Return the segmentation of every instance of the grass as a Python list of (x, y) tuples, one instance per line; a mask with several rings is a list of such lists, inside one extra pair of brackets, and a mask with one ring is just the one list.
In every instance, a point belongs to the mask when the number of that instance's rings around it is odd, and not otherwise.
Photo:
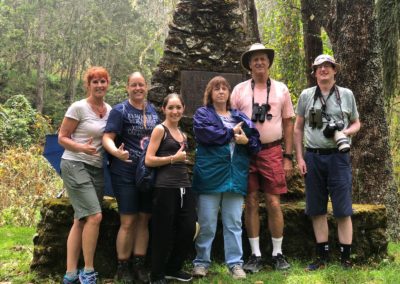
[[(291, 261), (292, 267), (288, 272), (277, 272), (267, 268), (258, 274), (248, 275), (247, 280), (233, 280), (229, 275), (226, 267), (222, 264), (215, 264), (211, 267), (209, 276), (202, 279), (196, 279), (191, 283), (198, 284), (206, 284), (244, 283), (261, 284), (265, 283), (272, 284), (276, 283), (297, 284), (323, 284), (328, 283), (359, 284), (369, 283), (367, 284), (384, 283), (392, 284), (400, 283), (400, 243), (389, 243), (389, 250), (390, 260), (384, 260), (380, 263), (358, 266), (351, 270), (345, 271), (339, 265), (334, 263), (325, 269), (310, 273), (304, 271), (305, 263), (294, 260)], [(35, 273), (30, 272), (29, 267), (32, 257), (33, 248), (32, 239), (35, 232), (35, 228), (29, 227), (19, 227), (5, 226), (0, 228), (0, 283), (59, 283), (61, 279), (38, 279)], [(114, 283), (110, 280), (103, 280), (98, 283)]]

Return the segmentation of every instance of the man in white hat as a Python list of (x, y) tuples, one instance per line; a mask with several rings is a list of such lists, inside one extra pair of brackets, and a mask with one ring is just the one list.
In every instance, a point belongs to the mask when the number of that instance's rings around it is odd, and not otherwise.
[[(259, 242), (260, 223), (259, 216), (259, 203), (258, 192), (262, 191), (265, 196), (265, 202), (268, 213), (268, 226), (271, 234), (273, 247), (272, 256), (272, 263), (275, 269), (282, 270), (290, 268), (289, 264), (282, 254), (282, 246), (284, 221), (280, 203), (280, 195), (287, 192), (286, 177), (291, 175), (293, 170), (292, 160), (293, 136), (293, 123), (294, 111), (287, 86), (280, 82), (274, 80), (269, 77), (269, 70), (274, 60), (274, 50), (266, 48), (261, 43), (254, 43), (241, 57), (242, 67), (251, 72), (252, 78), (237, 85), (232, 92), (231, 101), (232, 107), (240, 110), (250, 117), (255, 124), (260, 134), (260, 139), (262, 143), (262, 150), (251, 160), (250, 165), (248, 185), (248, 194), (246, 198), (245, 215), (245, 223), (252, 253), (248, 261), (242, 268), (250, 272), (258, 272), (263, 266)], [(282, 142), (284, 142), (284, 152), (282, 148)]]
[[(352, 179), (349, 149), (351, 141), (349, 137), (357, 133), (360, 128), (359, 116), (354, 96), (351, 90), (336, 85), (335, 77), (340, 67), (333, 57), (329, 55), (322, 54), (317, 57), (312, 65), (313, 73), (317, 81), (317, 86), (303, 90), (298, 101), (294, 134), (294, 140), (298, 165), (301, 174), (305, 176), (306, 194), (306, 214), (311, 217), (316, 241), (316, 261), (307, 266), (307, 270), (311, 271), (325, 267), (329, 259), (328, 229), (327, 214), (327, 205), (329, 196), (332, 202), (333, 214), (337, 221), (341, 255), (341, 263), (344, 268), (351, 268), (350, 257), (353, 231), (351, 218), (352, 212)], [(302, 152), (305, 145), (305, 153)]]

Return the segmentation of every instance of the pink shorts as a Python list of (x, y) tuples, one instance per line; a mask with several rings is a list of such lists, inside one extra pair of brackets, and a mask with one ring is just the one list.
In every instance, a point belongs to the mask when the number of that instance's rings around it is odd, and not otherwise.
[(283, 160), (282, 147), (278, 145), (271, 148), (262, 150), (256, 155), (251, 158), (250, 165), (248, 184), (248, 192), (254, 192), (260, 190), (270, 194), (275, 194), (279, 195), (282, 194), (287, 193), (287, 188), (284, 169), (283, 168)]

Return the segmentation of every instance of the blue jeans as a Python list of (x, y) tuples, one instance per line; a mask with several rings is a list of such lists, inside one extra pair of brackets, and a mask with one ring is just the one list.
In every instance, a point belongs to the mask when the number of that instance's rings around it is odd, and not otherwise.
[(216, 231), (219, 210), (221, 207), (221, 214), (223, 226), (225, 261), (229, 268), (237, 264), (242, 265), (243, 263), (242, 257), (243, 253), (242, 246), (242, 220), (243, 202), (244, 198), (242, 195), (235, 193), (217, 193), (213, 194), (200, 194), (198, 197), (198, 221), (200, 225), (200, 232), (196, 240), (195, 246), (197, 254), (193, 262), (194, 265), (200, 265), (208, 268), (211, 263), (210, 257), (212, 244)]

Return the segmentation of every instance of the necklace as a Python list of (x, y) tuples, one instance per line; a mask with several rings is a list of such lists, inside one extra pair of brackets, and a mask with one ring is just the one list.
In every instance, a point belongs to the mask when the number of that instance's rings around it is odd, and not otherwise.
[(103, 118), (105, 115), (107, 111), (107, 109), (104, 103), (102, 103), (102, 105), (100, 107), (93, 104), (89, 103), (90, 106), (95, 113), (101, 118)]

